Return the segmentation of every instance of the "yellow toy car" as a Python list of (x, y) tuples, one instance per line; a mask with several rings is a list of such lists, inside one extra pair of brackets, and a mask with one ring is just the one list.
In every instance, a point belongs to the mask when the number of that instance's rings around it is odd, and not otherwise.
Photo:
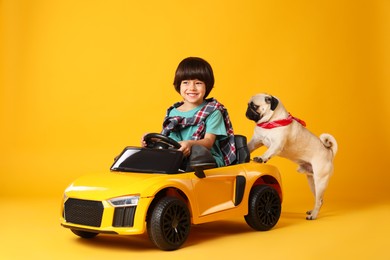
[(150, 239), (161, 250), (175, 250), (182, 246), (189, 234), (191, 225), (215, 221), (243, 215), (248, 225), (254, 229), (263, 231), (268, 230), (276, 225), (280, 217), (282, 196), (281, 179), (278, 169), (273, 166), (250, 161), (245, 136), (235, 136), (237, 153), (237, 160), (234, 165), (216, 168), (207, 156), (202, 155), (190, 162), (193, 171), (184, 171), (180, 169), (183, 159), (183, 153), (176, 150), (180, 145), (170, 138), (157, 134), (150, 134), (144, 137), (148, 147), (126, 147), (116, 159), (109, 173), (84, 176), (76, 180), (65, 190), (62, 208), (61, 225), (70, 229), (75, 234), (83, 238), (92, 238), (101, 233), (123, 235), (143, 234), (146, 230)]

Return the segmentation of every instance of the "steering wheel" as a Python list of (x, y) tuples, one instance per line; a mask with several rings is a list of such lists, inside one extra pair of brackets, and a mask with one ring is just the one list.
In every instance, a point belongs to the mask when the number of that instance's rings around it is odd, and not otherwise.
[(174, 148), (175, 149), (179, 149), (181, 146), (178, 142), (164, 135), (156, 133), (149, 133), (144, 136), (144, 141), (146, 142), (146, 146), (149, 148), (164, 149), (170, 149)]

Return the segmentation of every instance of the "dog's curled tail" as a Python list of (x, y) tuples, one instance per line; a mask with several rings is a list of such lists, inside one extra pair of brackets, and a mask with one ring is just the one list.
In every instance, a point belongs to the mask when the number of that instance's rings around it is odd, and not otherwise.
[(335, 138), (331, 135), (327, 133), (322, 133), (324, 134), (321, 134), (319, 138), (320, 138), (321, 141), (326, 148), (331, 149), (331, 150), (333, 154), (333, 158), (336, 154), (338, 149), (338, 145)]

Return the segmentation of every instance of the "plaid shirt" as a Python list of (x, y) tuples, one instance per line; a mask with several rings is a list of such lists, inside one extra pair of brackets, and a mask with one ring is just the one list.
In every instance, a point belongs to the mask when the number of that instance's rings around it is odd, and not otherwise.
[(172, 106), (168, 108), (166, 116), (163, 123), (163, 129), (161, 134), (168, 136), (171, 131), (177, 131), (188, 126), (199, 126), (192, 136), (192, 140), (198, 140), (204, 138), (205, 134), (205, 121), (208, 115), (212, 114), (215, 110), (219, 110), (222, 114), (224, 121), (225, 127), (227, 131), (227, 139), (221, 140), (219, 144), (225, 161), (225, 165), (230, 165), (235, 161), (236, 157), (236, 149), (234, 139), (234, 134), (232, 125), (227, 111), (225, 107), (214, 98), (209, 98), (211, 99), (206, 99), (207, 103), (204, 107), (197, 112), (193, 117), (189, 118), (184, 118), (179, 116), (175, 116), (171, 117), (169, 115), (171, 110), (180, 106), (184, 103), (182, 102), (177, 102)]

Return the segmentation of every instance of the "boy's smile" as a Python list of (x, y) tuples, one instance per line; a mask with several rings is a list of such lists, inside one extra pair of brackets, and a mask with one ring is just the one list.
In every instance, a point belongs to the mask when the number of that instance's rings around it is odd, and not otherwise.
[(181, 82), (180, 89), (180, 93), (184, 100), (187, 109), (191, 109), (196, 107), (203, 103), (205, 94), (206, 92), (206, 86), (204, 82), (196, 79), (192, 80), (184, 80)]

